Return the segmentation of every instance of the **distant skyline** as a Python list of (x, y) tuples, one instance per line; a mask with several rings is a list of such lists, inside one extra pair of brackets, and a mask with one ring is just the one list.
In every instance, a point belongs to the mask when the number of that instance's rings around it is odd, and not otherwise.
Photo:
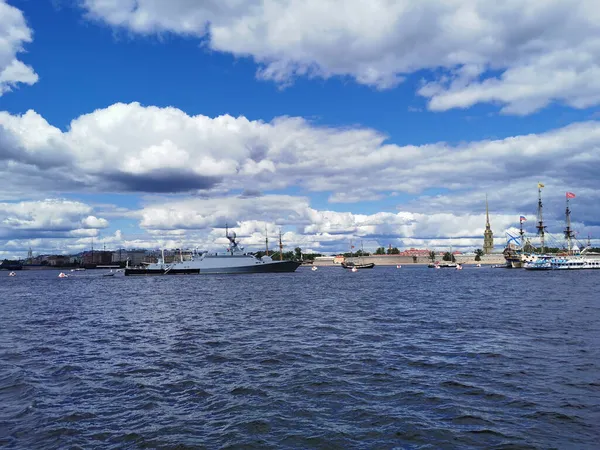
[(591, 0), (506, 2), (501, 5), (482, 0), (371, 1), (303, 0), (232, 0), (208, 1), (0, 0), (0, 258), (25, 257), (29, 248), (35, 253), (76, 253), (94, 246), (138, 248), (183, 247), (222, 250), (227, 246), (224, 225), (234, 228), (246, 250), (264, 249), (265, 225), (272, 240), (282, 231), (285, 247), (330, 254), (347, 251), (352, 240), (372, 252), (378, 247), (482, 249), (487, 197), (496, 250), (503, 248), (506, 232), (517, 233), (521, 215), (527, 232), (534, 235), (538, 182), (543, 182), (544, 217), (550, 233), (559, 236), (564, 228), (565, 192), (571, 192), (572, 227), (580, 238), (600, 247), (600, 194), (597, 174), (600, 167), (600, 45), (597, 2)]

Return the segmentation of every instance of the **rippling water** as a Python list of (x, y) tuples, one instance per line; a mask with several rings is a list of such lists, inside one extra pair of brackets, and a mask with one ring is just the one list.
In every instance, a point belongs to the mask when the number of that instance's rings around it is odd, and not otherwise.
[(14, 278), (0, 271), (0, 446), (11, 448), (245, 448), (598, 448), (600, 432), (600, 272), (539, 272), (468, 268), (462, 271), (380, 267), (355, 273), (339, 268), (320, 268), (316, 273), (302, 267), (295, 274), (130, 278), (104, 278), (101, 271), (76, 272), (68, 279), (58, 279), (55, 271), (21, 271)]

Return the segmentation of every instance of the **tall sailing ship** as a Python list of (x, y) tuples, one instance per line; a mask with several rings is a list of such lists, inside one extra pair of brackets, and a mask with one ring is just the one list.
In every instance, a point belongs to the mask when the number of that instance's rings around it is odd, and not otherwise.
[(594, 255), (589, 253), (591, 246), (591, 241), (582, 251), (576, 242), (575, 235), (571, 225), (571, 217), (570, 200), (576, 197), (574, 193), (570, 192), (566, 192), (566, 208), (565, 212), (566, 224), (563, 232), (566, 243), (566, 247), (565, 251), (555, 255), (545, 254), (545, 240), (546, 228), (543, 222), (541, 194), (541, 188), (545, 186), (539, 182), (538, 187), (539, 194), (538, 207), (538, 221), (536, 226), (541, 243), (540, 253), (528, 252), (523, 239), (524, 235), (521, 222), (521, 245), (511, 248), (507, 247), (505, 251), (505, 256), (508, 265), (510, 263), (512, 267), (522, 267), (528, 270), (563, 270), (586, 269), (600, 269), (600, 255)]
[(570, 192), (566, 192), (566, 226), (564, 232), (564, 236), (567, 243), (567, 248), (566, 253), (560, 254), (553, 258), (550, 262), (552, 270), (567, 270), (590, 269), (600, 269), (600, 255), (591, 255), (588, 253), (591, 247), (589, 243), (582, 251), (574, 241), (575, 236), (571, 226), (571, 221), (570, 217), (571, 213), (569, 200), (576, 197), (574, 193)]
[(540, 253), (536, 253), (531, 245), (526, 241), (523, 226), (523, 222), (527, 220), (524, 216), (520, 216), (520, 225), (519, 238), (509, 235), (506, 248), (503, 251), (507, 267), (510, 268), (522, 268), (527, 263), (531, 263), (537, 261), (539, 256), (544, 254), (545, 246), (545, 241), (546, 227), (543, 220), (543, 205), (541, 193), (543, 188), (545, 187), (543, 183), (538, 182), (538, 197), (537, 222), (536, 226), (537, 234), (540, 238)]

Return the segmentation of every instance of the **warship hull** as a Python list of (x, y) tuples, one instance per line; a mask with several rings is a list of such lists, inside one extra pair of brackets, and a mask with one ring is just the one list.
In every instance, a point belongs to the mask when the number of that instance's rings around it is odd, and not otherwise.
[(199, 269), (180, 269), (182, 270), (174, 269), (169, 271), (161, 269), (132, 268), (127, 268), (123, 271), (125, 276), (141, 276), (164, 275), (192, 275), (201, 273)]
[(187, 275), (230, 274), (271, 273), (287, 273), (294, 272), (300, 266), (300, 262), (292, 261), (276, 261), (265, 263), (241, 264), (230, 264), (236, 260), (227, 258), (220, 258), (224, 264), (215, 264), (213, 257), (208, 260), (188, 261), (181, 263), (177, 263), (170, 266), (156, 267), (154, 264), (146, 268), (126, 268), (124, 272), (126, 276), (167, 275)]

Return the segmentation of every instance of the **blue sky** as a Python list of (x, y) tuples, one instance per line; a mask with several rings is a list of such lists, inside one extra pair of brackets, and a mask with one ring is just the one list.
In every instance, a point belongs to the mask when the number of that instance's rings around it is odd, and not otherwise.
[(444, 248), (451, 239), (455, 247), (478, 248), (482, 245), (485, 199), (488, 193), (498, 250), (502, 248), (504, 232), (517, 226), (519, 214), (534, 218), (537, 180), (545, 181), (546, 216), (552, 232), (560, 232), (566, 190), (577, 192), (573, 217), (581, 235), (600, 235), (596, 176), (599, 166), (600, 127), (597, 122), (600, 99), (600, 71), (593, 1), (578, 0), (569, 9), (535, 0), (526, 8), (511, 3), (503, 10), (480, 0), (462, 0), (447, 9), (442, 1), (429, 0), (405, 9), (382, 2), (346, 2), (344, 12), (336, 15), (336, 2), (250, 0), (241, 7), (231, 0), (198, 4), (174, 0), (168, 6), (146, 0), (124, 2), (0, 0), (0, 73), (0, 171), (11, 183), (0, 190), (0, 242), (4, 256), (20, 255), (32, 246), (37, 252), (82, 250), (93, 238), (111, 247), (197, 246), (216, 249), (224, 245), (222, 222), (236, 227), (247, 248), (260, 247), (265, 224), (271, 234), (283, 230), (287, 245), (328, 253), (344, 250), (350, 240), (363, 240), (371, 246)]

